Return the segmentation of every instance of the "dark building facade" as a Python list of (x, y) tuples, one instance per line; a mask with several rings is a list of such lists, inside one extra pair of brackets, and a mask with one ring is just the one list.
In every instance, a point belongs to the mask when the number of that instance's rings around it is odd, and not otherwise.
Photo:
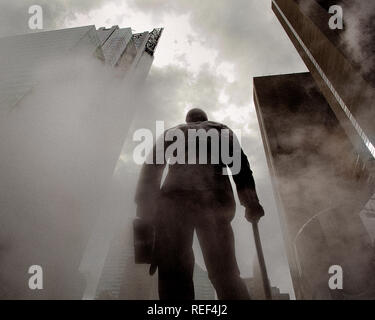
[[(332, 3), (331, 1), (301, 0), (272, 0), (272, 9), (315, 80), (318, 87), (331, 107), (339, 121), (351, 140), (358, 154), (364, 163), (375, 157), (375, 128), (373, 124), (375, 113), (373, 102), (375, 98), (375, 82), (371, 76), (372, 72), (371, 67), (367, 70), (361, 67), (366, 61), (354, 58), (352, 52), (345, 43), (344, 30), (337, 29), (331, 30), (328, 23), (331, 16), (327, 10)], [(347, 1), (339, 1), (335, 4), (342, 5), (345, 13)], [(373, 52), (373, 48), (367, 46), (360, 49), (364, 52), (368, 51)]]
[[(359, 58), (354, 55), (347, 42), (345, 13), (350, 11), (352, 4), (345, 0), (334, 2), (327, 0), (272, 0), (273, 11), (311, 73), (270, 76), (254, 78), (254, 100), (283, 230), (294, 288), (297, 299), (374, 299), (373, 255), (374, 225), (371, 221), (374, 217), (374, 112), (373, 102), (375, 95), (372, 72), (363, 67), (368, 64), (368, 57), (374, 46), (368, 43), (360, 48), (364, 54)], [(331, 5), (341, 5), (344, 9), (344, 29), (330, 29), (329, 22), (331, 16), (329, 9)], [(342, 267), (344, 277), (343, 290), (332, 290), (328, 284), (330, 276), (328, 269), (334, 265)], [(362, 21), (359, 25), (367, 23)]]
[[(373, 189), (373, 181), (365, 167), (358, 167), (356, 150), (339, 121), (309, 73), (294, 74), (260, 77), (254, 78), (254, 99), (269, 168), (271, 175), (284, 235), (294, 288), (297, 299), (341, 299), (374, 298), (373, 269), (373, 249), (369, 235), (364, 226), (359, 214), (372, 195)], [(340, 265), (344, 273), (344, 290), (331, 290), (328, 284), (330, 275), (328, 271), (331, 265)]]

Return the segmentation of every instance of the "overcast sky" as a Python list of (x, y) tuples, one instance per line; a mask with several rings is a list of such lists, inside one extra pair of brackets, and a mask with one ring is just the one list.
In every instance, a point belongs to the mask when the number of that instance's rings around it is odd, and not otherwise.
[[(237, 0), (233, 1), (197, 0), (65, 0), (0, 0), (0, 35), (28, 32), (28, 9), (30, 5), (39, 4), (44, 8), (44, 24), (46, 30), (60, 28), (73, 27), (93, 24), (97, 27), (117, 25), (121, 27), (131, 27), (135, 33), (159, 27), (164, 27), (164, 32), (157, 48), (154, 63), (147, 81), (148, 90), (152, 93), (148, 102), (154, 106), (152, 116), (157, 120), (165, 120), (168, 127), (183, 122), (186, 111), (192, 107), (200, 107), (206, 110), (211, 120), (223, 122), (233, 129), (241, 130), (243, 147), (249, 158), (253, 170), (260, 199), (266, 211), (266, 217), (262, 220), (260, 228), (272, 285), (277, 285), (284, 291), (292, 292), (289, 273), (284, 251), (278, 216), (276, 210), (266, 162), (252, 97), (252, 77), (306, 71), (305, 67), (291, 43), (272, 11), (270, 0)], [(233, 224), (236, 235), (236, 244), (241, 273), (246, 276), (251, 274), (252, 264), (255, 253), (251, 238), (251, 227), (243, 218), (244, 212), (240, 207)]]

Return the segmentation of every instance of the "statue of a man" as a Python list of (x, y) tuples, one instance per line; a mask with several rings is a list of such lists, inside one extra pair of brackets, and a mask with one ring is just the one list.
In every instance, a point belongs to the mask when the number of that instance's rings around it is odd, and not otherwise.
[[(258, 220), (265, 214), (256, 194), (254, 181), (247, 157), (242, 150), (233, 132), (226, 125), (208, 120), (206, 113), (200, 109), (194, 108), (187, 113), (186, 122), (166, 131), (161, 139), (163, 155), (169, 158), (165, 151), (173, 143), (173, 139), (165, 139), (169, 130), (177, 130), (184, 135), (184, 148), (187, 152), (181, 157), (187, 161), (169, 161), (166, 179), (161, 183), (166, 161), (162, 163), (150, 162), (144, 164), (141, 171), (135, 199), (137, 204), (137, 216), (154, 226), (156, 235), (152, 263), (153, 268), (158, 268), (159, 291), (159, 299), (194, 299), (193, 272), (195, 261), (192, 247), (195, 230), (201, 247), (209, 278), (215, 288), (219, 299), (249, 299), (247, 288), (241, 278), (235, 255), (234, 239), (231, 223), (235, 213), (235, 202), (230, 180), (223, 172), (229, 164), (221, 158), (221, 152), (214, 154), (212, 135), (206, 135), (207, 159), (217, 159), (208, 163), (200, 163), (203, 148), (197, 145), (193, 155), (196, 161), (192, 161), (191, 148), (192, 142), (188, 134), (193, 130), (208, 132), (217, 131), (220, 142), (215, 146), (223, 149), (221, 130), (227, 130), (226, 141), (233, 156), (238, 155), (240, 159), (240, 169), (233, 172), (233, 176), (240, 202), (246, 209), (246, 218), (250, 221)], [(157, 157), (157, 147), (155, 146), (151, 156)]]

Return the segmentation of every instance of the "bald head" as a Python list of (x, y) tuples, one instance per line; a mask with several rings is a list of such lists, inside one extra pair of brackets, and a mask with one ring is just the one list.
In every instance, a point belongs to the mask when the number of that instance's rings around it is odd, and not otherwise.
[(199, 122), (208, 120), (207, 114), (202, 110), (198, 108), (193, 108), (187, 113), (186, 118), (186, 123)]

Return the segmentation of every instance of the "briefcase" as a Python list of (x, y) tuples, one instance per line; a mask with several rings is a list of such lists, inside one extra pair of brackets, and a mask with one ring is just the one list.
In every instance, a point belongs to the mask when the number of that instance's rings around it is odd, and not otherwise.
[(136, 218), (133, 222), (134, 238), (134, 242), (135, 264), (152, 264), (153, 256), (155, 245), (155, 229), (154, 225), (144, 219)]

